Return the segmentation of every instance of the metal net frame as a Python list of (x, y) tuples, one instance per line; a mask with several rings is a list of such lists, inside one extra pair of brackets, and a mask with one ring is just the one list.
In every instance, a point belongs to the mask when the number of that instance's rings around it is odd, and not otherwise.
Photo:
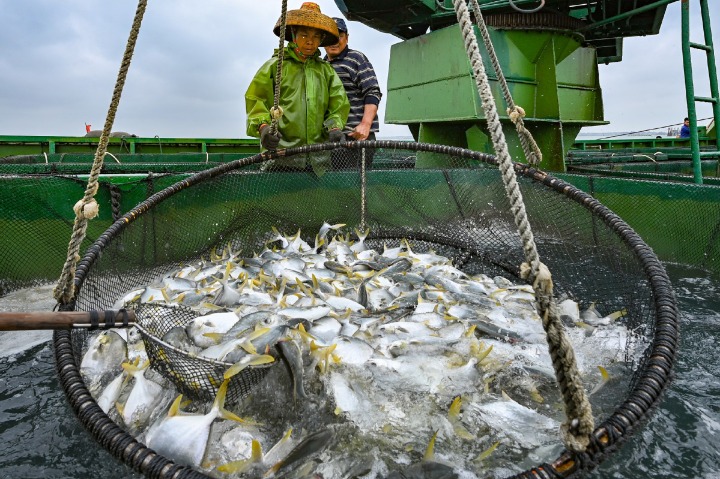
[[(250, 255), (268, 241), (272, 227), (285, 232), (315, 232), (324, 221), (344, 223), (351, 227), (371, 229), (367, 242), (394, 246), (407, 239), (419, 252), (429, 248), (453, 259), (455, 265), (467, 273), (499, 274), (521, 283), (519, 267), (523, 260), (522, 244), (513, 222), (496, 162), (493, 156), (459, 148), (410, 142), (374, 141), (309, 146), (252, 156), (203, 171), (158, 192), (119, 219), (88, 248), (78, 266), (74, 282), (78, 292), (75, 302), (64, 306), (68, 310), (105, 310), (131, 288), (147, 285), (164, 274), (224, 248)], [(627, 328), (646, 339), (648, 345), (627, 383), (627, 394), (613, 411), (601, 412), (588, 449), (583, 453), (563, 452), (550, 464), (540, 464), (513, 477), (576, 477), (594, 468), (639, 427), (670, 382), (679, 339), (678, 312), (671, 283), (661, 263), (646, 244), (623, 220), (584, 192), (535, 168), (514, 164), (539, 251), (553, 275), (556, 295), (581, 298), (591, 295), (601, 315), (624, 308)], [(56, 331), (54, 338), (57, 369), (63, 389), (78, 418), (98, 442), (120, 460), (149, 477), (209, 477), (194, 469), (179, 465), (147, 448), (114, 422), (96, 404), (80, 374), (81, 347), (88, 333), (80, 331)], [(330, 168), (320, 176), (309, 167), (300, 171), (259, 171), (257, 164), (289, 157), (302, 158)]]

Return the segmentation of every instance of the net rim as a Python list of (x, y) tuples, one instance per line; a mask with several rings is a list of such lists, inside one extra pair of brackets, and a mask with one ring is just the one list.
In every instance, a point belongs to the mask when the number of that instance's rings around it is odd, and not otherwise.
[[(552, 464), (541, 464), (512, 478), (547, 477), (549, 470), (557, 477), (574, 477), (594, 468), (611, 452), (618, 448), (642, 423), (670, 383), (679, 342), (679, 313), (670, 280), (664, 267), (652, 250), (621, 218), (587, 193), (539, 169), (515, 162), (514, 167), (517, 174), (540, 183), (577, 202), (602, 221), (625, 242), (642, 267), (650, 287), (655, 307), (655, 326), (649, 359), (640, 366), (640, 378), (637, 385), (629, 392), (625, 401), (593, 432), (591, 444), (585, 453), (579, 454), (564, 450)], [(210, 477), (193, 469), (178, 465), (163, 456), (155, 455), (153, 467), (149, 467), (146, 461), (138, 459), (155, 453), (118, 427), (99, 407), (87, 390), (80, 376), (71, 346), (71, 331), (55, 331), (54, 336), (57, 371), (67, 397), (81, 422), (103, 446), (117, 458), (150, 477), (205, 478)], [(327, 143), (263, 153), (229, 163), (198, 173), (155, 194), (111, 225), (86, 252), (76, 271), (75, 282), (78, 291), (81, 287), (89, 269), (98, 257), (103, 247), (127, 225), (154, 205), (180, 190), (204, 180), (249, 165), (284, 156), (333, 150), (337, 148), (391, 148), (442, 153), (498, 166), (494, 156), (457, 147), (411, 142), (377, 140), (342, 144)], [(108, 432), (97, 427), (98, 421), (110, 421), (116, 428), (111, 433), (121, 436), (123, 441), (137, 443), (138, 452), (128, 457), (125, 453), (108, 447)], [(60, 307), (66, 310), (74, 310), (75, 303)]]

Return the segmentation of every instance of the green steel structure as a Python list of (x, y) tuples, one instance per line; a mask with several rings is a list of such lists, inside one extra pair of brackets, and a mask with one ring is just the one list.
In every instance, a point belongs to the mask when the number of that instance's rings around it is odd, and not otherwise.
[[(533, 134), (543, 154), (542, 168), (554, 171), (564, 171), (564, 157), (582, 126), (604, 124), (595, 52), (594, 48), (582, 47), (579, 39), (563, 32), (517, 31), (492, 30), (491, 36), (515, 102), (526, 110), (526, 126)], [(486, 130), (482, 105), (472, 77), (459, 26), (450, 26), (392, 46), (385, 118), (386, 123), (408, 124), (417, 141), (452, 145), (490, 153), (494, 150)], [(522, 159), (522, 152), (513, 127), (506, 115), (501, 115), (508, 133), (506, 137), (514, 157)], [(496, 88), (497, 97), (502, 98)]]
[[(107, 151), (113, 155), (126, 154), (143, 154), (150, 155), (180, 153), (197, 153), (208, 154), (213, 153), (254, 154), (259, 152), (259, 145), (257, 139), (230, 139), (158, 138), (141, 138), (133, 137), (110, 137)], [(87, 154), (94, 155), (100, 138), (82, 137), (41, 136), (0, 136), (0, 158), (19, 155)]]
[[(673, 1), (583, 1), (547, 0), (539, 10), (537, 1), (517, 1), (479, 0), (480, 6), (514, 102), (526, 110), (525, 125), (533, 134), (543, 154), (541, 167), (549, 171), (566, 171), (564, 159), (581, 128), (585, 126), (604, 124), (602, 101), (597, 64), (620, 61), (622, 57), (622, 42), (625, 37), (658, 34), (668, 2)], [(406, 40), (392, 47), (387, 92), (386, 123), (407, 124), (418, 141), (448, 144), (488, 152), (493, 149), (486, 131), (484, 115), (476, 89), (451, 0), (336, 0), (336, 4), (347, 17)], [(522, 152), (515, 135), (507, 134), (513, 157), (522, 158)], [(487, 67), (497, 101), (502, 102), (497, 80), (491, 68)], [(505, 108), (500, 105), (499, 110), (507, 133), (514, 129), (507, 116), (502, 116)], [(487, 53), (483, 51), (483, 61), (489, 66)], [(520, 8), (535, 13), (520, 13), (515, 8)]]
[[(698, 139), (697, 117), (695, 103), (699, 101), (711, 103), (713, 108), (714, 125), (717, 125), (720, 118), (720, 94), (718, 88), (717, 71), (715, 63), (708, 0), (699, 0), (703, 23), (704, 43), (700, 44), (690, 41), (690, 3), (686, 0), (682, 0), (682, 47), (688, 117), (690, 121), (691, 135), (690, 139), (694, 169), (694, 179), (696, 183), (702, 184), (701, 157), (717, 156), (720, 151), (720, 141), (715, 131), (715, 147), (713, 151), (700, 152), (700, 145)], [(694, 92), (694, 79), (692, 67), (691, 48), (695, 48), (704, 51), (706, 55), (711, 97), (697, 97)]]

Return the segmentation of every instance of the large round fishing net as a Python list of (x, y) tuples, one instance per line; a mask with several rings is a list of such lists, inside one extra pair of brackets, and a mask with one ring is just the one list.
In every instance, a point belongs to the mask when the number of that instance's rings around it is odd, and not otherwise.
[[(199, 403), (213, 401), (229, 363), (210, 361), (175, 348), (161, 340), (167, 330), (207, 313), (181, 305), (145, 304), (132, 294), (187, 267), (225, 257), (252, 258), (269, 249), (283, 250), (278, 235), (312, 245), (322, 224), (341, 224), (348, 245), (363, 240), (366, 248), (380, 251), (403, 247), (419, 257), (424, 253), (446, 257), (461, 274), (494, 278), (498, 286), (491, 299), (527, 285), (519, 276), (524, 254), (497, 165), (491, 156), (457, 148), (403, 142), (381, 141), (349, 144), (333, 151), (333, 145), (316, 145), (242, 159), (197, 174), (155, 194), (112, 225), (86, 252), (76, 271), (77, 298), (70, 308), (87, 311), (111, 309), (124, 297), (123, 306), (137, 310), (151, 368), (180, 393)], [(550, 419), (542, 424), (512, 411), (505, 429), (473, 428), (465, 421), (462, 434), (444, 431), (441, 425), (417, 423), (420, 438), (405, 437), (397, 462), (383, 457), (381, 437), (377, 445), (362, 445), (362, 420), (340, 411), (340, 399), (295, 401), (288, 369), (276, 365), (281, 361), (247, 367), (229, 381), (227, 407), (246, 415), (265, 407), (281, 421), (271, 433), (278, 441), (292, 416), (306, 433), (325, 425), (335, 431), (335, 445), (319, 452), (312, 450), (282, 473), (287, 478), (322, 472), (325, 463), (337, 464), (336, 456), (363, 458), (363, 449), (385, 467), (361, 468), (354, 462), (325, 473), (324, 477), (417, 477), (417, 471), (436, 463), (460, 466), (459, 457), (475, 458), (460, 468), (482, 477), (572, 477), (594, 468), (639, 426), (668, 384), (678, 342), (677, 311), (670, 282), (661, 264), (640, 238), (618, 217), (583, 192), (540, 171), (519, 164), (515, 167), (540, 257), (551, 271), (557, 300), (573, 300), (581, 310), (593, 310), (600, 323), (569, 322), (567, 328), (582, 331), (578, 338), (597, 338), (606, 323), (623, 330), (622, 340), (596, 343), (577, 352), (595, 416), (596, 429), (585, 453), (565, 451), (559, 435), (527, 450), (515, 445), (513, 437), (534, 435), (539, 427), (557, 429), (558, 402), (549, 383), (526, 389), (526, 398), (504, 382), (534, 372), (531, 364), (523, 371), (502, 369), (513, 357), (499, 357), (485, 388), (462, 393), (467, 417), (476, 406), (487, 416), (483, 398), (513, 396), (512, 402)], [(81, 422), (111, 454), (149, 477), (229, 477), (209, 467), (188, 467), (151, 450), (113, 415), (104, 413), (79, 370), (84, 351), (96, 333), (75, 330), (55, 332), (57, 368), (65, 392)], [(487, 330), (473, 333), (523, 347), (512, 331)], [(398, 411), (420, 401), (422, 396), (398, 389)], [(345, 379), (346, 386), (367, 398), (373, 394), (372, 384)], [(306, 159), (305, 170), (289, 170), (267, 160)], [(329, 395), (321, 381), (308, 378), (308, 396)], [(607, 368), (613, 367), (612, 380), (602, 379), (595, 365)], [(433, 431), (434, 459), (422, 455)], [(447, 411), (444, 385), (434, 396)], [(252, 469), (248, 477), (260, 476), (267, 471)], [(300, 289), (312, 289), (318, 283), (307, 281)], [(325, 364), (324, 373), (342, 365)], [(265, 352), (277, 358), (273, 344)]]

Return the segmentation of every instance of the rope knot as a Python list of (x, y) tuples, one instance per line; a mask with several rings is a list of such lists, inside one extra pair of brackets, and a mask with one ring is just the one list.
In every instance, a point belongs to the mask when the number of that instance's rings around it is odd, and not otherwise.
[(583, 433), (580, 429), (586, 429), (581, 427), (581, 422), (577, 418), (568, 423), (563, 423), (561, 426), (561, 434), (564, 445), (570, 450), (577, 453), (585, 452), (590, 443), (590, 432)]
[(507, 111), (508, 114), (510, 119), (513, 123), (517, 123), (519, 119), (524, 118), (526, 115), (525, 110), (521, 107), (515, 104), (512, 108), (508, 108)]
[(87, 220), (95, 218), (99, 212), (99, 206), (94, 198), (87, 203), (86, 204), (84, 199), (79, 200), (74, 206), (73, 209), (78, 219), (85, 219)]
[(526, 280), (531, 279), (534, 290), (539, 290), (548, 295), (552, 295), (553, 287), (552, 276), (548, 267), (543, 263), (538, 261), (537, 271), (533, 272), (531, 265), (526, 262), (522, 263), (520, 267), (520, 277)]
[(270, 108), (270, 114), (273, 120), (278, 120), (283, 117), (284, 112), (282, 108), (283, 107), (278, 106), (276, 107), (274, 106)]

